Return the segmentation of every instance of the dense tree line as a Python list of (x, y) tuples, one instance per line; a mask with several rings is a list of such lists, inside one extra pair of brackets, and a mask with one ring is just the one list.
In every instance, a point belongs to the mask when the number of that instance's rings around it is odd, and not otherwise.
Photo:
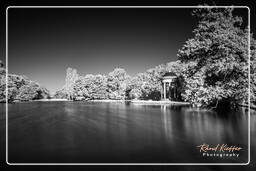
[[(9, 102), (16, 101), (14, 100), (23, 101), (27, 101), (40, 99), (49, 98), (49, 92), (46, 88), (42, 87), (37, 83), (33, 81), (30, 80), (24, 76), (17, 75), (13, 74), (8, 74), (8, 96), (7, 98)], [(1, 61), (0, 60), (1, 65), (0, 70), (0, 102), (6, 102), (6, 71)]]
[[(166, 72), (174, 72), (183, 83), (178, 86), (182, 95), (182, 100), (187, 101), (197, 106), (206, 106), (217, 107), (221, 104), (244, 104), (248, 101), (249, 72), (248, 61), (249, 63), (248, 44), (248, 37), (249, 33), (247, 27), (244, 26), (242, 18), (237, 16), (233, 16), (233, 8), (199, 8), (193, 11), (192, 15), (196, 17), (198, 21), (198, 26), (193, 30), (194, 37), (188, 40), (178, 52), (178, 61), (163, 64), (132, 77), (127, 74), (124, 69), (118, 68), (107, 75), (97, 75), (75, 76), (75, 81), (71, 79), (66, 80), (66, 85), (71, 85), (71, 92), (64, 89), (55, 95), (62, 94), (63, 98), (72, 97), (83, 97), (86, 99), (148, 99), (159, 100), (161, 93), (161, 79)], [(256, 43), (251, 34), (251, 52), (250, 56), (251, 62), (250, 66), (251, 76), (250, 78), (251, 82), (251, 102), (256, 103), (256, 59), (255, 55)], [(69, 78), (68, 73), (73, 70), (68, 68), (67, 78)], [(72, 84), (67, 84), (67, 82), (72, 82)]]
[[(78, 76), (76, 69), (68, 68), (66, 74), (66, 82), (64, 88), (60, 90), (55, 93), (55, 98), (64, 98), (72, 100), (81, 99), (110, 99), (114, 100), (137, 99), (145, 99), (160, 100), (161, 96), (162, 81), (161, 81), (164, 74), (169, 71), (176, 73), (177, 75), (181, 75), (182, 70), (183, 66), (180, 61), (175, 61), (177, 62), (173, 62), (157, 66), (142, 73), (139, 73), (133, 77), (129, 76), (125, 70), (121, 68), (117, 68), (112, 71), (106, 75), (94, 75), (90, 74), (83, 76)], [(176, 67), (170, 67), (174, 65)], [(69, 74), (71, 73), (77, 73), (75, 74)], [(74, 77), (69, 75), (75, 75)]]

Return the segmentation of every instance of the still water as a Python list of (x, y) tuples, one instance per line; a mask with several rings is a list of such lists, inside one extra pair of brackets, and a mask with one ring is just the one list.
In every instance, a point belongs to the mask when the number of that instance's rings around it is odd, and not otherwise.
[[(248, 161), (248, 112), (244, 109), (239, 109), (235, 111), (224, 112), (214, 112), (203, 110), (194, 109), (185, 106), (155, 105), (143, 105), (123, 103), (73, 102), (30, 102), (24, 103), (8, 104), (8, 161), (11, 163), (59, 163), (63, 162), (76, 163), (152, 163), (170, 163), (229, 162), (244, 163)], [(239, 153), (239, 157), (207, 157), (202, 155), (197, 146), (204, 143), (212, 145), (222, 144), (235, 145), (243, 148)]]

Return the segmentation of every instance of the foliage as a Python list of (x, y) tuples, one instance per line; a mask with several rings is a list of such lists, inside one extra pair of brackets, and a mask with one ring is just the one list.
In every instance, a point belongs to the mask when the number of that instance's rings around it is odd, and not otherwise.
[[(183, 65), (179, 62), (173, 62), (172, 64), (166, 65), (160, 65), (150, 69), (143, 73), (140, 73), (131, 78), (124, 69), (120, 68), (115, 69), (106, 76), (101, 74), (95, 75), (90, 74), (83, 76), (78, 76), (75, 69), (67, 69), (67, 74), (65, 88), (66, 89), (55, 92), (55, 97), (66, 98), (70, 97), (71, 100), (78, 99), (113, 99), (117, 100), (132, 99), (145, 99), (160, 100), (161, 96), (162, 81), (162, 77), (167, 71), (168, 73), (167, 67), (174, 72), (181, 74), (182, 69)], [(171, 65), (176, 66), (172, 69)]]
[(130, 79), (130, 76), (128, 76), (125, 70), (121, 68), (116, 68), (116, 69), (108, 74), (107, 79), (107, 84), (108, 98), (111, 99), (125, 99), (126, 97), (126, 93), (127, 85)]
[(108, 96), (107, 91), (107, 85), (106, 80), (107, 80), (106, 76), (98, 74), (98, 75), (93, 76), (91, 80), (89, 80), (90, 87), (89, 85), (87, 88), (90, 100), (91, 99), (107, 99)]
[(256, 105), (256, 41), (252, 36), (252, 34), (250, 39), (251, 41), (251, 45), (250, 49), (251, 53), (250, 60), (251, 61), (250, 66), (250, 74), (251, 72), (250, 81), (250, 99), (253, 104)]
[(161, 96), (160, 94), (161, 90), (161, 81), (158, 74), (159, 74), (156, 69), (155, 71), (153, 68), (153, 70), (149, 70), (145, 73), (139, 73), (135, 79), (135, 88), (136, 88), (141, 91), (141, 95), (140, 99), (150, 99), (159, 100)]
[(32, 100), (36, 99), (36, 98), (38, 94), (39, 85), (32, 82), (28, 84), (23, 86), (19, 89), (19, 92), (16, 97), (17, 100), (25, 101)]
[(80, 76), (76, 81), (74, 85), (74, 96), (77, 97), (84, 97), (88, 98), (89, 96), (87, 88), (89, 85), (86, 84), (88, 83), (84, 77)]
[(248, 96), (247, 92), (248, 88), (248, 34), (247, 30), (242, 27), (242, 18), (232, 16), (233, 8), (218, 9), (214, 8), (200, 8), (193, 11), (193, 15), (197, 17), (199, 21), (197, 28), (193, 31), (194, 35), (194, 38), (188, 40), (179, 52), (178, 56), (182, 63), (187, 63), (193, 61), (196, 65), (188, 67), (187, 75), (185, 73), (186, 81), (186, 90), (183, 96), (186, 100), (196, 104), (206, 106), (215, 105), (222, 100), (229, 99), (233, 102), (240, 102), (246, 100)]
[(77, 70), (76, 69), (68, 68), (67, 67), (66, 73), (65, 88), (65, 92), (67, 95), (68, 100), (74, 99), (74, 85), (76, 81), (78, 78)]
[[(183, 74), (186, 70), (185, 69), (186, 65), (185, 65), (179, 61), (176, 61), (165, 64), (163, 64), (147, 70), (146, 72), (137, 74), (135, 77), (133, 77), (128, 85), (128, 90), (127, 88), (128, 93), (128, 97), (131, 99), (135, 98), (140, 99), (145, 99), (160, 100), (161, 98), (162, 81), (163, 75), (167, 72), (171, 72), (175, 73), (178, 77), (178, 82), (182, 81)], [(179, 84), (178, 89), (180, 93), (184, 88), (182, 84)]]
[[(8, 96), (7, 98), (9, 102), (11, 102), (15, 100), (25, 101), (38, 99), (49, 98), (49, 91), (43, 87), (42, 88), (39, 84), (32, 81), (27, 78), (28, 77), (12, 74), (8, 74)], [(5, 70), (2, 66), (0, 69), (0, 102), (5, 102), (6, 100), (6, 72)]]
[(54, 98), (59, 99), (66, 99), (67, 98), (67, 94), (65, 92), (64, 87), (63, 89), (56, 91), (54, 95)]
[(107, 99), (108, 96), (107, 91), (107, 80), (106, 76), (98, 74), (99, 75), (93, 75), (89, 74), (84, 77), (80, 76), (74, 85), (74, 97), (84, 97), (87, 99)]
[(167, 63), (165, 68), (164, 72), (170, 72), (174, 73), (178, 76), (182, 76), (185, 71), (186, 73), (187, 69), (187, 65), (184, 63), (183, 63), (179, 60), (175, 61), (174, 61)]
[(131, 90), (130, 90), (129, 94), (129, 98), (132, 99), (138, 99), (142, 97), (142, 93), (140, 89), (135, 88)]

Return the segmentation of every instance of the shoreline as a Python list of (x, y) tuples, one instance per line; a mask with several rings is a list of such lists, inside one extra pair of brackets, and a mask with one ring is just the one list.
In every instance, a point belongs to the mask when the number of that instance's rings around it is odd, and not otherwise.
[(36, 101), (70, 101), (66, 99), (41, 99), (39, 100), (33, 100)]
[(147, 100), (132, 100), (131, 103), (145, 105), (149, 104), (147, 105), (161, 105), (165, 104), (176, 105), (192, 105), (188, 102), (175, 101), (163, 100), (159, 101)]
[[(69, 102), (93, 102), (110, 103), (130, 103), (134, 105), (165, 105), (182, 106), (193, 106), (188, 102), (175, 101), (165, 100), (156, 101), (152, 100), (120, 100), (104, 99), (84, 100), (80, 100), (74, 101), (76, 100), (60, 99), (37, 99), (39, 100), (23, 101), (18, 101), (8, 102), (8, 104), (22, 103), (35, 102), (60, 102), (64, 101)], [(256, 106), (254, 105), (243, 105), (239, 104), (238, 106), (242, 107), (243, 108), (249, 108), (249, 106), (251, 110), (256, 111)], [(0, 102), (3, 104), (5, 104), (5, 102)], [(204, 109), (200, 107), (198, 107), (201, 109)], [(197, 108), (196, 106), (195, 108)]]
[(148, 100), (115, 100), (107, 99), (104, 99), (100, 100), (87, 100), (87, 102), (96, 102), (113, 103), (127, 103), (125, 102), (131, 103), (137, 105), (165, 105), (163, 104), (167, 105), (169, 104), (172, 105), (192, 105), (188, 102), (173, 101), (165, 100), (160, 101)]
[(87, 102), (109, 102), (122, 103), (129, 102), (132, 100), (116, 100), (108, 99), (104, 99), (100, 100), (96, 99), (94, 100), (84, 100)]
[[(174, 105), (185, 106), (192, 105), (188, 102), (175, 101), (165, 100), (156, 101), (152, 100), (119, 100), (105, 99), (83, 100), (77, 100), (59, 99), (37, 99), (39, 100), (23, 101), (19, 101), (7, 102), (10, 103), (15, 103), (32, 102), (59, 102), (63, 101), (72, 102), (94, 102), (111, 103), (131, 103), (135, 105)], [(248, 108), (249, 106), (252, 110), (256, 111), (256, 106), (254, 105), (243, 105), (239, 104), (240, 107), (244, 107)], [(2, 102), (0, 103), (4, 103), (6, 102)]]
[[(166, 104), (183, 105), (192, 105), (188, 102), (177, 101), (163, 100), (156, 101), (154, 100), (120, 100), (106, 99), (102, 99), (84, 100), (77, 100), (59, 99), (41, 99), (37, 100), (27, 101), (28, 102), (38, 101), (41, 102), (62, 101), (79, 102), (97, 102), (114, 103), (125, 103), (127, 102), (137, 104)], [(256, 110), (256, 105), (246, 105), (239, 104), (239, 106), (244, 107), (248, 107), (250, 106), (250, 108)], [(22, 102), (24, 101), (14, 101), (14, 103)]]
[[(56, 101), (69, 101), (71, 100), (63, 99), (40, 99), (36, 100), (27, 101), (30, 102), (36, 101), (43, 102)], [(23, 101), (19, 101), (17, 102), (21, 102)]]
[[(165, 104), (180, 105), (190, 105), (190, 103), (188, 102), (173, 101), (165, 100), (160, 101), (148, 100), (121, 100), (103, 99), (86, 100), (76, 101), (64, 99), (41, 99), (39, 100), (27, 101), (30, 102), (36, 101), (41, 102), (50, 102), (61, 101), (78, 102), (94, 102), (111, 103), (129, 103), (141, 105), (161, 105)], [(19, 102), (14, 102), (17, 103)], [(20, 102), (22, 102), (21, 100)]]

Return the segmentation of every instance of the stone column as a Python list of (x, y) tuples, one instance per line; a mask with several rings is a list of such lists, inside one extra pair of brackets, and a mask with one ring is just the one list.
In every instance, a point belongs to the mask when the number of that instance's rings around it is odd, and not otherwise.
[(175, 90), (173, 90), (174, 94), (173, 96), (175, 96), (173, 98), (175, 101), (176, 97), (176, 87), (175, 85), (173, 89)]
[(167, 99), (169, 100), (170, 96), (170, 83), (168, 82), (166, 90), (166, 94), (168, 91), (168, 95)]
[[(169, 99), (170, 97), (170, 91), (169, 93), (170, 85), (168, 81), (166, 84), (166, 98)], [(168, 93), (168, 98), (167, 95), (167, 91)]]
[(171, 81), (170, 84), (170, 99), (173, 100), (173, 86)]
[(164, 81), (164, 100), (166, 100), (166, 83)]
[(161, 83), (161, 87), (160, 96), (161, 96), (160, 98), (162, 101), (163, 97), (163, 85)]

